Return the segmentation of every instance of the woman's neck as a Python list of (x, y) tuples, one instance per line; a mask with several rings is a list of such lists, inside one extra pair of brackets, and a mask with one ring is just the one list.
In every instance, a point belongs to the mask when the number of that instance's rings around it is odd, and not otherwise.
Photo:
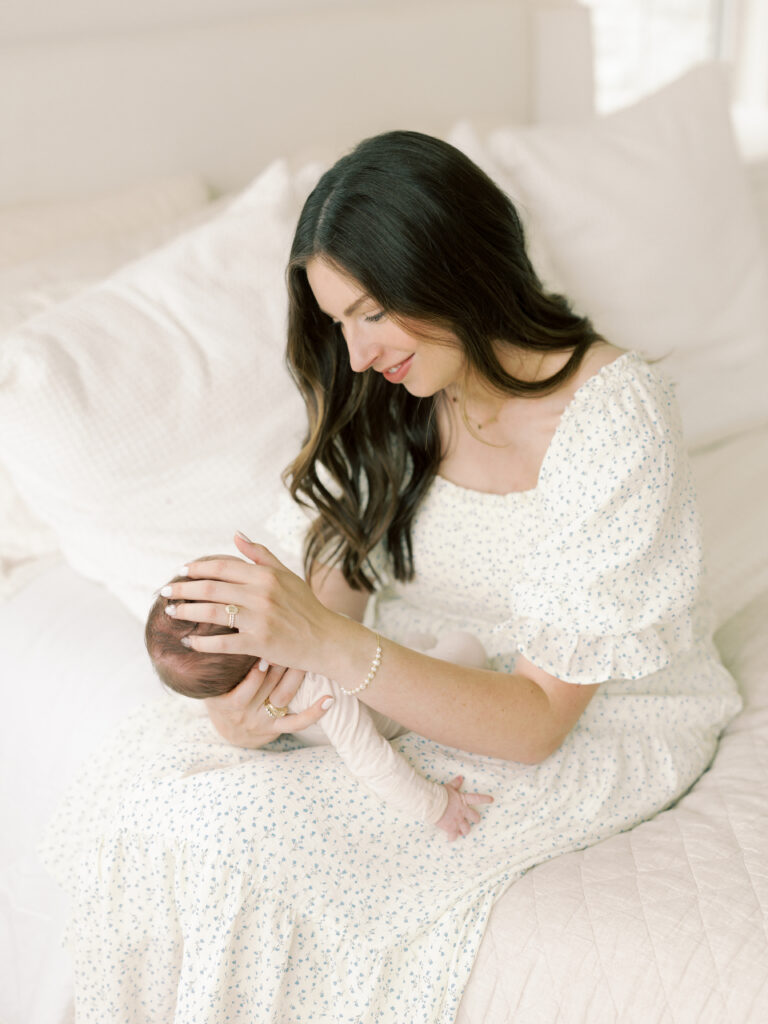
[[(471, 369), (462, 380), (446, 390), (446, 395), (453, 407), (459, 411), (462, 418), (466, 418), (474, 429), (481, 431), (499, 420), (505, 407), (515, 401), (515, 397), (501, 393)], [(512, 377), (525, 382), (536, 382), (547, 379), (561, 370), (571, 357), (572, 350), (562, 350), (546, 353), (498, 344), (496, 348), (496, 355), (503, 369)]]

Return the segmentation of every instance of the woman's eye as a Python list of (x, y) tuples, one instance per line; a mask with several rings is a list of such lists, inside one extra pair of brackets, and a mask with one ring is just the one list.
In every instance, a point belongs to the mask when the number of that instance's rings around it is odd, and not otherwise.
[(366, 316), (364, 318), (366, 322), (377, 322), (385, 316), (385, 312), (381, 310), (381, 312), (374, 314)]

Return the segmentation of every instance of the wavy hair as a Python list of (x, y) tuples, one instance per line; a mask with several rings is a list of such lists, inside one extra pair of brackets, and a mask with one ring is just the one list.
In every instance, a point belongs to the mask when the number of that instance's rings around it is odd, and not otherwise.
[[(500, 394), (523, 397), (551, 392), (575, 373), (590, 345), (600, 339), (589, 320), (574, 313), (565, 298), (545, 292), (527, 256), (522, 225), (513, 203), (480, 168), (456, 148), (437, 138), (409, 131), (394, 131), (366, 139), (323, 175), (305, 203), (297, 225), (287, 271), (289, 302), (287, 362), (307, 406), (309, 427), (302, 449), (283, 475), (294, 500), (319, 512), (305, 542), (305, 571), (322, 562), (337, 564), (352, 588), (373, 591), (377, 577), (367, 556), (382, 541), (394, 578), (405, 581), (413, 577), (412, 523), (416, 512), (438, 470), (443, 454), (435, 416), (436, 397), (416, 398), (372, 370), (352, 372), (342, 330), (319, 308), (307, 280), (307, 264), (319, 257), (353, 279), (396, 322), (418, 323), (418, 337), (455, 338), (470, 368)], [(494, 342), (540, 352), (571, 350), (571, 357), (557, 374), (537, 382), (521, 380), (507, 373), (496, 355)]]

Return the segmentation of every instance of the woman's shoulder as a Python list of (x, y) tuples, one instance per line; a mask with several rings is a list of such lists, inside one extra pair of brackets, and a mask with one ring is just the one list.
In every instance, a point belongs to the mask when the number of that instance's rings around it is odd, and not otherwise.
[(672, 385), (657, 368), (635, 350), (602, 352), (604, 359), (578, 386), (565, 409), (544, 463), (540, 480), (544, 492), (558, 507), (568, 499), (571, 508), (602, 503), (621, 494), (647, 492), (649, 488), (665, 492), (676, 482), (681, 487), (687, 478), (685, 449), (679, 413)]
[(587, 431), (596, 435), (613, 436), (615, 443), (624, 441), (631, 447), (641, 444), (648, 435), (678, 439), (681, 432), (676, 400), (672, 384), (654, 363), (650, 363), (640, 352), (605, 345), (584, 361), (574, 380), (571, 396), (563, 412), (563, 422), (573, 421), (570, 425), (577, 434)]

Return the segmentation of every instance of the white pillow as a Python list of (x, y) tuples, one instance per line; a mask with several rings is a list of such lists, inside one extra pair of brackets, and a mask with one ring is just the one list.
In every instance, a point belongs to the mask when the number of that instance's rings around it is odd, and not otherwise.
[(524, 228), (526, 249), (529, 258), (540, 280), (546, 289), (551, 292), (559, 292), (562, 288), (544, 241), (527, 205), (526, 199), (515, 182), (504, 173), (484, 142), (478, 129), (472, 122), (462, 121), (454, 125), (448, 137), (449, 142), (464, 153), (490, 177), (500, 185), (513, 202)]
[(511, 194), (519, 193), (552, 261), (554, 273), (563, 290), (611, 342), (663, 359), (659, 366), (676, 382), (689, 444), (702, 446), (768, 419), (768, 267), (757, 220), (732, 134), (724, 75), (717, 65), (698, 67), (658, 92), (617, 113), (584, 124), (496, 130), (487, 140), (489, 158), (497, 163), (497, 179)]
[[(92, 285), (120, 267), (185, 230), (219, 204), (209, 202), (209, 190), (200, 177), (188, 176), (164, 179), (87, 200), (22, 205), (0, 209), (0, 337), (34, 315)], [(0, 597), (7, 597), (44, 563), (41, 558), (57, 550), (56, 534), (33, 515), (20, 497), (6, 470), (0, 465)]]
[(286, 292), (283, 273), (307, 178), (304, 174), (300, 193), (283, 162), (272, 165), (216, 218), (121, 271), (107, 281), (27, 323), (8, 337), (0, 353), (0, 455), (28, 506), (55, 531), (66, 559), (84, 575), (103, 582), (139, 616), (144, 616), (151, 594), (184, 560), (207, 552), (231, 550), (231, 536), (238, 529), (258, 538), (279, 489), (279, 473), (297, 451), (305, 423), (302, 401), (284, 366)]
[(205, 202), (167, 220), (159, 219), (152, 226), (142, 223), (119, 234), (107, 231), (104, 236), (96, 236), (86, 239), (74, 239), (61, 249), (0, 269), (0, 336), (53, 305), (61, 303), (88, 287), (100, 281), (126, 264), (210, 218), (223, 208), (228, 200), (220, 199), (213, 202)]

